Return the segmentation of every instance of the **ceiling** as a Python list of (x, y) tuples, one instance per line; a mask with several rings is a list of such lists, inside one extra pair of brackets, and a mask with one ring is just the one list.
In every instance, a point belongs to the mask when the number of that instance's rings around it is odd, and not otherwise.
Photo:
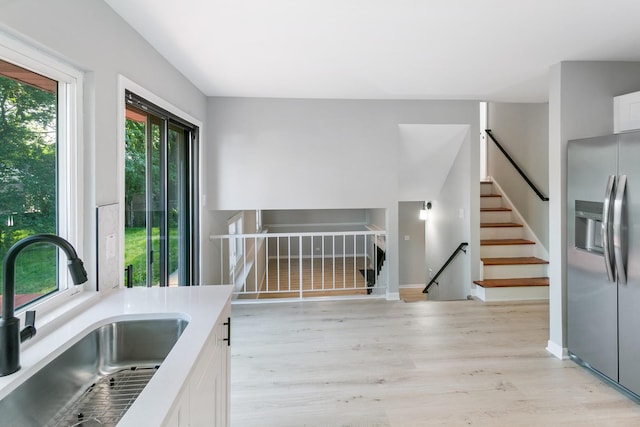
[(104, 0), (205, 94), (211, 96), (359, 99), (466, 99), (519, 102), (545, 102), (548, 98), (548, 78), (550, 66), (564, 60), (640, 61), (640, 0), (537, 0), (533, 1), (489, 0), (180, 0)]

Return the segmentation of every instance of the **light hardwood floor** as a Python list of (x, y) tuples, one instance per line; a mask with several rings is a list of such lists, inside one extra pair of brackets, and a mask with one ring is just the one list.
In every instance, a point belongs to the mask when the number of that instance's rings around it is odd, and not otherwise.
[(640, 426), (640, 406), (571, 361), (557, 359), (545, 351), (548, 337), (548, 304), (543, 302), (511, 303), (485, 303), (473, 301), (403, 303), (380, 300), (352, 300), (348, 301), (304, 301), (292, 303), (232, 305), (233, 337), (231, 368), (231, 427), (304, 426), (394, 426)]
[[(333, 258), (321, 259), (303, 259), (302, 268), (298, 258), (286, 259), (270, 259), (268, 265), (268, 271), (259, 287), (260, 293), (240, 296), (243, 299), (288, 298), (298, 298), (300, 294), (300, 285), (302, 281), (303, 297), (325, 297), (355, 295), (367, 295), (366, 281), (359, 269), (365, 269), (366, 261), (364, 257), (346, 257), (345, 259), (335, 258), (335, 266)], [(255, 290), (249, 283), (247, 289), (251, 292)]]

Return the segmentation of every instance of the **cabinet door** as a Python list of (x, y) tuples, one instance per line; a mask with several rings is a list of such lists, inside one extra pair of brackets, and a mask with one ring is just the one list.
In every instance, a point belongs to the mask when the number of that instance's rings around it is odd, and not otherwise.
[(190, 410), (189, 405), (189, 389), (187, 388), (180, 396), (177, 404), (171, 411), (171, 412), (163, 424), (163, 427), (189, 427), (189, 414)]
[(221, 331), (223, 338), (219, 343), (220, 344), (217, 348), (218, 367), (219, 371), (216, 383), (216, 408), (217, 426), (230, 426), (230, 349), (229, 342), (225, 338), (230, 339), (231, 328), (224, 322), (230, 322), (230, 310), (228, 307), (223, 314), (222, 328)]
[(227, 427), (229, 423), (229, 356), (230, 352), (226, 341), (228, 328), (226, 324), (228, 320), (229, 310), (228, 307), (222, 314), (215, 328), (206, 345), (203, 353), (197, 364), (190, 382), (190, 414), (191, 426), (196, 427), (214, 426), (219, 427)]

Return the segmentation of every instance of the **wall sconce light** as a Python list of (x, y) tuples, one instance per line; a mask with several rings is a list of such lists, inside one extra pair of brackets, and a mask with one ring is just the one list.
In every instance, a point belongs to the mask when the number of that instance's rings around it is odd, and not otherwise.
[(429, 215), (429, 211), (432, 207), (432, 203), (430, 201), (428, 202), (424, 202), (423, 207), (419, 212), (419, 219), (422, 220), (428, 220)]

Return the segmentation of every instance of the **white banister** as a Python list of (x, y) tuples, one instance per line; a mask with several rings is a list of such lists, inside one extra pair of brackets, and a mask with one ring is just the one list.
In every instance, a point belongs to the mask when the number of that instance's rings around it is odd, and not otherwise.
[[(375, 289), (375, 295), (384, 294), (383, 290), (387, 280), (381, 280), (380, 273), (382, 264), (378, 258), (380, 251), (384, 251), (386, 231), (372, 230), (370, 231), (232, 234), (216, 235), (210, 236), (210, 240), (220, 252), (218, 268), (220, 272), (219, 284), (233, 284), (237, 298), (259, 298), (268, 297), (303, 298), (311, 296), (321, 296), (325, 297), (351, 295), (369, 295)], [(234, 262), (230, 248), (233, 244), (242, 249), (242, 253)], [(293, 277), (297, 272), (298, 280)], [(316, 239), (321, 239), (319, 246)], [(308, 238), (308, 244), (303, 242)]]

